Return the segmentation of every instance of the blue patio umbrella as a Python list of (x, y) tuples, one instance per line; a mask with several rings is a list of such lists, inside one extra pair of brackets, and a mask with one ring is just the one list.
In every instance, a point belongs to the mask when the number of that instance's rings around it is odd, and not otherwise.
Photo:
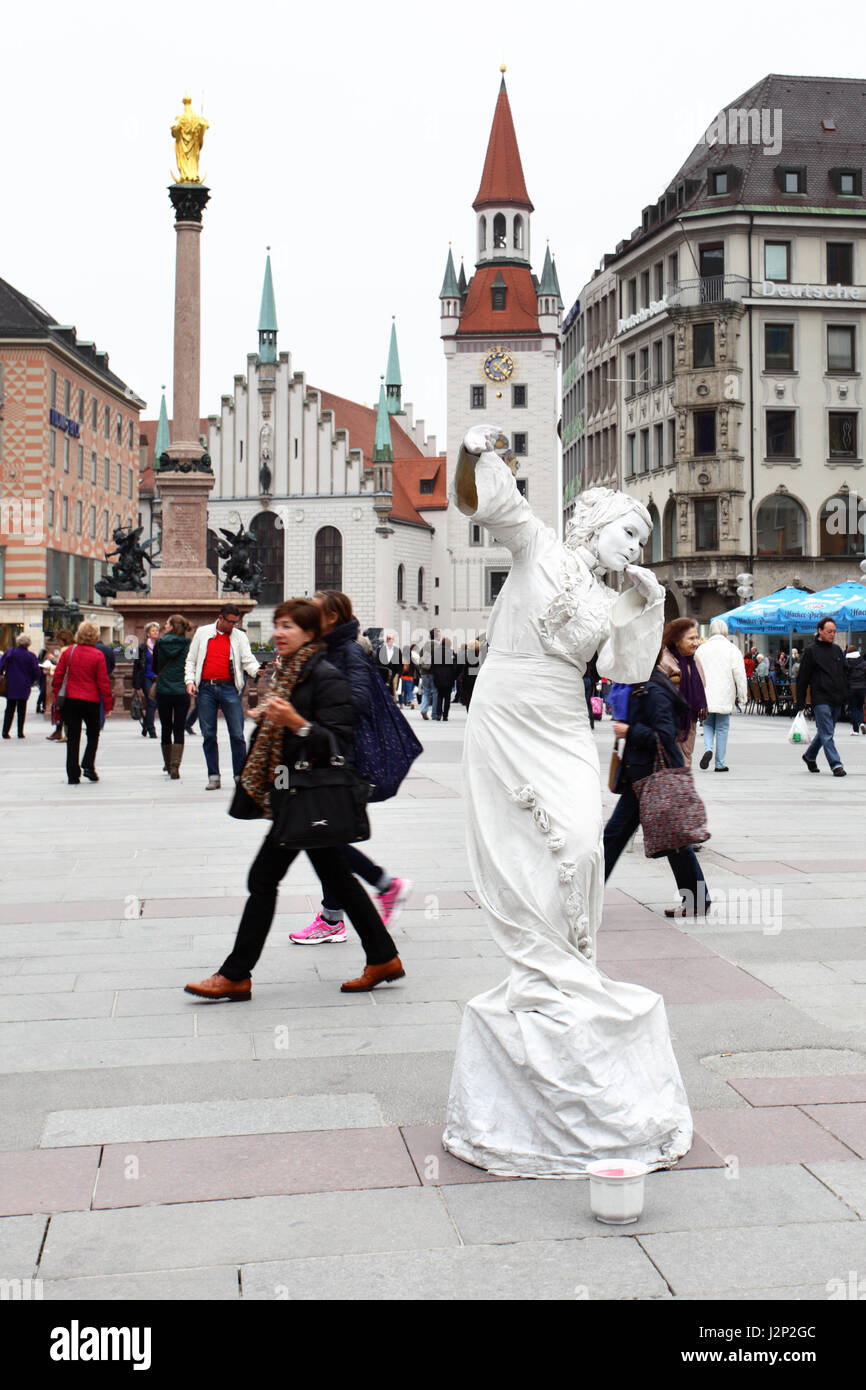
[(730, 633), (751, 634), (788, 634), (792, 629), (791, 624), (783, 614), (783, 610), (790, 607), (797, 601), (813, 597), (804, 590), (788, 586), (760, 599), (755, 599), (718, 616), (726, 623)]
[(807, 595), (783, 605), (778, 611), (778, 616), (787, 623), (795, 625), (799, 631), (805, 631), (815, 627), (822, 618), (831, 618), (837, 623), (837, 628), (846, 631), (866, 631), (866, 585), (855, 581), (847, 581), (816, 593)]

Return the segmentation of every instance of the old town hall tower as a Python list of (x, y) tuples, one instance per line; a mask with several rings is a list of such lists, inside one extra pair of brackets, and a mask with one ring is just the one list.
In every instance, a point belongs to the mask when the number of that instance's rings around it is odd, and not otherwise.
[[(458, 279), (450, 249), (440, 296), (441, 328), (447, 366), (447, 463), (449, 488), (463, 435), (470, 426), (484, 422), (499, 426), (510, 438), (519, 463), (518, 482), (539, 517), (557, 530), (560, 516), (558, 415), (559, 333), (563, 308), (555, 266), (547, 248), (540, 282), (530, 269), (532, 205), (526, 188), (505, 81), (502, 77), (480, 184), (473, 206), (476, 214), (476, 270), (467, 284), (462, 265)], [(486, 530), (451, 507), (448, 517), (448, 542), (451, 564), (451, 620), (453, 628), (482, 631), (510, 567), (510, 554)]]

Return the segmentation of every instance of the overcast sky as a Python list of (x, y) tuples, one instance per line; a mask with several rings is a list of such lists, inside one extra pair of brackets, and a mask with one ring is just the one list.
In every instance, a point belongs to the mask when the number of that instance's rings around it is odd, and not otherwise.
[(169, 130), (187, 90), (210, 123), (201, 166), (212, 192), (202, 239), (203, 311), (201, 414), (215, 413), (254, 350), (266, 244), (271, 244), (280, 344), (310, 384), (374, 404), (386, 359), (391, 316), (396, 315), (405, 396), (444, 446), (445, 379), (437, 303), (449, 240), (471, 274), (476, 222), (471, 206), (479, 183), (503, 62), (533, 213), (531, 251), (539, 274), (548, 237), (568, 308), (602, 256), (638, 224), (642, 207), (657, 198), (714, 116), (767, 72), (864, 77), (862, 3), (840, 0), (825, 14), (802, 1), (773, 6), (742, 0), (701, 7), (691, 3), (587, 5), (523, 0), (403, 0), (319, 0), (209, 0), (208, 5), (43, 0), (8, 8), (4, 18), (2, 108), (4, 208), (0, 275), (110, 354), (111, 367), (149, 403), (144, 416), (156, 415), (163, 381), (171, 398), (175, 233), (167, 194), (175, 149)]

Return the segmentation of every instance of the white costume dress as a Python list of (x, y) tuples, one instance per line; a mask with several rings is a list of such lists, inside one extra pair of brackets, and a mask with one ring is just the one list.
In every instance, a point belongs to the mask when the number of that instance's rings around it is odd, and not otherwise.
[(619, 596), (594, 578), (590, 552), (570, 550), (530, 510), (505, 462), (488, 452), (476, 464), (477, 507), (472, 515), (512, 552), (513, 566), (488, 622), (488, 653), (476, 682), (464, 743), (464, 773), (468, 850), (472, 878), (498, 944), (511, 964), (508, 979), (466, 1005), (454, 1065), (443, 1144), (452, 1154), (495, 1174), (543, 1177), (578, 1177), (593, 1158), (638, 1159), (653, 1168), (672, 1166), (692, 1145), (692, 1119), (671, 1044), (662, 997), (642, 987), (611, 980), (594, 965), (596, 932), (602, 915), (604, 872), (599, 764), (587, 714), (582, 674), (597, 649), (599, 673), (629, 684), (649, 678), (662, 639), (663, 597), (648, 605), (634, 588)]

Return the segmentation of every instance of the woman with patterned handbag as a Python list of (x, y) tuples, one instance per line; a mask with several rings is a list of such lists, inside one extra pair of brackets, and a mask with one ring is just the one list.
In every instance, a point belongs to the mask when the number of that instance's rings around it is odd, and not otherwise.
[(295, 805), (315, 786), (315, 769), (323, 771), (319, 781), (332, 792), (345, 778), (344, 767), (352, 762), (354, 714), (348, 681), (327, 661), (321, 640), (321, 609), (308, 599), (292, 599), (279, 604), (274, 613), (274, 641), (278, 656), (270, 697), (253, 712), (260, 724), (253, 737), (230, 813), (240, 819), (263, 817), (274, 823), (251, 868), (248, 883), (250, 895), (241, 918), (234, 947), (215, 975), (185, 987), (188, 993), (208, 999), (248, 1000), (251, 996), (251, 974), (265, 943), (275, 913), (279, 884), (299, 852), (304, 848), (327, 894), (343, 905), (365, 948), (366, 965), (360, 977), (342, 983), (341, 992), (367, 992), (382, 983), (402, 978), (405, 974), (394, 943), (368, 895), (353, 876), (343, 856), (342, 847), (352, 836), (345, 833), (335, 841), (323, 834), (316, 849), (314, 838), (297, 837)]
[[(653, 774), (660, 747), (671, 768), (686, 769), (679, 735), (689, 712), (689, 706), (661, 666), (657, 665), (648, 681), (633, 687), (629, 700), (627, 721), (615, 721), (613, 727), (616, 739), (626, 739), (623, 756), (614, 790), (621, 798), (604, 831), (605, 878), (609, 877), (615, 865), (641, 821), (640, 800), (634, 786)], [(710, 902), (700, 864), (690, 844), (668, 850), (666, 854), (681, 894), (681, 906), (664, 910), (667, 917), (706, 915)]]

